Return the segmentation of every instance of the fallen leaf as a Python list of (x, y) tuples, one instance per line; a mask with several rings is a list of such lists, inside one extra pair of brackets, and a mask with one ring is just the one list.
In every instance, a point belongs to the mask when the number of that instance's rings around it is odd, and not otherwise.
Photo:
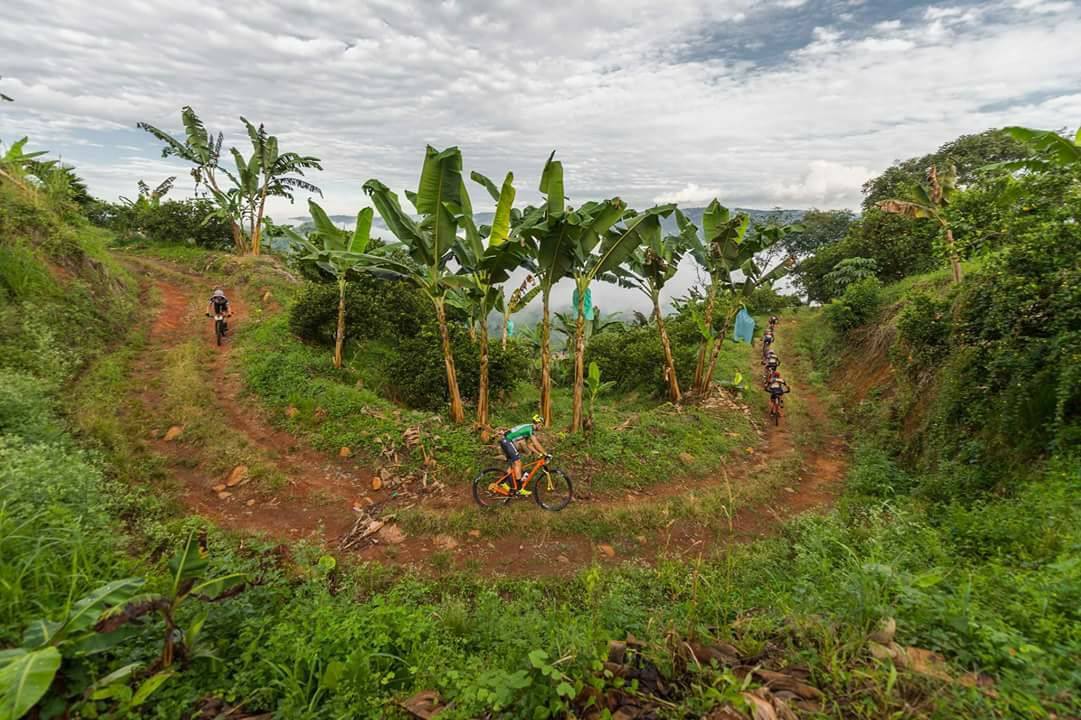
[(169, 428), (163, 437), (163, 441), (173, 441), (180, 437), (183, 431), (183, 427), (174, 425)]
[(371, 488), (374, 490), (380, 490), (383, 486), (383, 481), (381, 477), (377, 476), (373, 476), (371, 480)]
[(596, 547), (601, 553), (610, 558), (615, 558), (616, 552), (613, 546), (606, 544), (601, 544)]
[(379, 539), (388, 544), (394, 545), (399, 544), (405, 541), (406, 537), (405, 533), (396, 525), (391, 524), (389, 525), (384, 525), (378, 532)]

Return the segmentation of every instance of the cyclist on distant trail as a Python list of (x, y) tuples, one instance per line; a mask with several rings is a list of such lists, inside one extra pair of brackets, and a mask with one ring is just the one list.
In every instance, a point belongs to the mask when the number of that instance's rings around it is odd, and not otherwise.
[(781, 376), (779, 372), (774, 371), (766, 385), (766, 390), (771, 394), (771, 399), (780, 401), (783, 395), (791, 391), (786, 381)]
[[(531, 422), (516, 426), (506, 431), (500, 439), (499, 444), (511, 467), (511, 474), (520, 495), (531, 495), (530, 491), (521, 486), (526, 478), (522, 476), (522, 457), (516, 444), (522, 440), (528, 449), (540, 455), (547, 455), (547, 452), (540, 443), (535, 433), (544, 421), (539, 415), (534, 415)], [(510, 487), (503, 483), (503, 489), (509, 491)]]
[(776, 316), (771, 316), (769, 320), (769, 326), (772, 331), (779, 322), (779, 318)]
[(778, 355), (774, 351), (770, 350), (763, 362), (766, 369), (767, 384), (776, 372), (781, 362)]
[[(220, 287), (214, 288), (214, 290), (208, 302), (208, 308), (207, 315), (212, 317), (216, 315), (220, 315), (226, 317), (231, 315), (229, 301)], [(223, 320), (223, 327), (222, 334), (225, 335), (228, 329), (227, 322)]]
[(769, 350), (774, 338), (772, 330), (767, 330), (763, 337), (763, 354), (765, 355)]

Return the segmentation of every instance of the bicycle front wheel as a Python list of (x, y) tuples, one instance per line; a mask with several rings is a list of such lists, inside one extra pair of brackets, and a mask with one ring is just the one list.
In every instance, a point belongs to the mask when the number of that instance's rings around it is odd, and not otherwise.
[(472, 482), (472, 491), (475, 501), (482, 507), (496, 507), (507, 503), (512, 499), (510, 495), (501, 493), (493, 489), (508, 474), (505, 470), (497, 468), (488, 468), (481, 471)]
[(533, 489), (534, 496), (538, 505), (549, 511), (558, 511), (563, 509), (571, 502), (573, 495), (572, 483), (570, 477), (560, 470), (545, 466), (540, 472)]

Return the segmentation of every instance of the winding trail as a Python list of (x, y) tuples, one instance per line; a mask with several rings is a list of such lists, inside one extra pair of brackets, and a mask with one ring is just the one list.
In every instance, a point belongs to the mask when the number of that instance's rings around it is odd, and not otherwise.
[[(355, 523), (357, 510), (375, 506), (393, 514), (396, 502), (387, 490), (371, 490), (372, 469), (353, 459), (327, 455), (272, 425), (262, 409), (245, 398), (230, 339), (214, 348), (210, 322), (203, 316), (210, 280), (160, 261), (135, 256), (128, 261), (146, 284), (155, 286), (160, 300), (146, 347), (134, 368), (133, 387), (142, 418), (150, 418), (148, 445), (164, 462), (168, 480), (162, 488), (191, 510), (224, 528), (287, 542), (307, 537), (333, 548)], [(829, 506), (838, 492), (848, 459), (843, 437), (829, 433), (829, 412), (811, 387), (794, 384), (815, 432), (810, 440), (799, 438), (787, 421), (776, 428), (766, 422), (764, 394), (751, 391), (752, 407), (731, 410), (761, 414), (762, 444), (730, 462), (719, 474), (666, 480), (644, 490), (575, 501), (598, 511), (630, 509), (660, 512), (667, 499), (747, 485), (779, 463), (799, 463), (788, 484), (774, 490), (771, 496), (742, 507), (731, 518), (703, 525), (688, 518), (674, 518), (661, 532), (648, 532), (608, 546), (579, 533), (486, 537), (474, 530), (460, 536), (380, 534), (385, 540), (350, 552), (358, 558), (402, 565), (429, 566), (438, 552), (442, 569), (456, 567), (493, 575), (526, 576), (568, 575), (593, 562), (614, 563), (629, 560), (652, 563), (663, 557), (707, 557), (729, 544), (773, 533), (781, 521), (797, 514)], [(206, 446), (186, 437), (164, 440), (168, 419), (159, 415), (168, 394), (163, 375), (170, 353), (195, 340), (206, 344), (207, 368), (214, 392), (202, 410), (214, 417), (260, 462), (273, 469), (274, 479), (226, 486), (228, 473), (215, 472)], [(424, 510), (436, 513), (472, 507), (466, 483), (449, 488), (445, 495), (422, 498)], [(233, 302), (233, 323), (243, 326), (249, 312), (239, 288), (223, 288)], [(754, 381), (761, 371), (751, 351), (748, 376)], [(505, 512), (538, 512), (537, 508), (510, 507)], [(786, 367), (792, 371), (794, 351), (787, 350)], [(777, 335), (783, 346), (783, 325)]]

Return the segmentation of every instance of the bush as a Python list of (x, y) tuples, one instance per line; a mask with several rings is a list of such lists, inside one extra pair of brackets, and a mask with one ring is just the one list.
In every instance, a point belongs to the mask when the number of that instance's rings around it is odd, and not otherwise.
[[(389, 392), (398, 400), (412, 407), (436, 410), (441, 409), (448, 400), (446, 374), (438, 325), (426, 324), (415, 336), (401, 339), (396, 354), (387, 362), (386, 377)], [(513, 339), (504, 351), (498, 342), (489, 342), (489, 390), (492, 396), (511, 390), (522, 380), (528, 377), (531, 355), (527, 348)], [(479, 384), (479, 344), (471, 340), (466, 329), (458, 324), (451, 324), (450, 331), (459, 388), (464, 398), (476, 400)]]
[(925, 294), (916, 294), (903, 307), (897, 317), (897, 344), (902, 356), (915, 368), (925, 368), (933, 366), (940, 362), (949, 350), (949, 340), (951, 331), (950, 312), (950, 302), (935, 299)]
[[(349, 282), (346, 292), (346, 340), (394, 340), (415, 337), (425, 323), (430, 322), (434, 315), (433, 305), (416, 290), (404, 283), (362, 277)], [(336, 331), (339, 296), (337, 284), (311, 282), (304, 286), (290, 310), (290, 331), (302, 339), (329, 345), (333, 343)]]
[(87, 217), (95, 224), (115, 232), (120, 243), (149, 243), (167, 245), (181, 244), (211, 249), (231, 249), (233, 245), (231, 226), (227, 221), (211, 214), (216, 206), (209, 200), (200, 198), (181, 201), (168, 200), (156, 205), (141, 203), (133, 205), (95, 201), (87, 211)]
[(878, 313), (881, 303), (881, 282), (875, 278), (866, 278), (851, 284), (839, 298), (832, 301), (825, 309), (826, 318), (832, 327), (840, 333), (847, 333), (870, 322)]

